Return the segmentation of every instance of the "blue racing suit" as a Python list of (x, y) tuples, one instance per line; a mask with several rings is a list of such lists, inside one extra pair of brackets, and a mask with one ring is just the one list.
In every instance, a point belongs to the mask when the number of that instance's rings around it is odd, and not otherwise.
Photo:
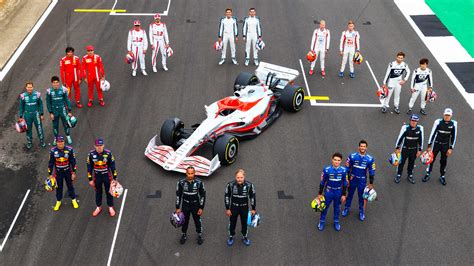
[(369, 183), (372, 184), (375, 176), (376, 165), (375, 164), (375, 160), (372, 156), (368, 154), (362, 155), (356, 152), (349, 155), (346, 162), (346, 167), (348, 170), (350, 177), (350, 181), (348, 195), (345, 206), (346, 208), (350, 208), (353, 196), (356, 189), (358, 194), (359, 200), (359, 210), (362, 212), (364, 208), (363, 192), (365, 188), (367, 180), (367, 171), (369, 176)]
[(341, 199), (342, 195), (346, 195), (348, 183), (348, 171), (345, 167), (341, 167), (335, 168), (332, 166), (328, 166), (322, 171), (319, 193), (320, 196), (324, 192), (326, 207), (321, 215), (320, 221), (325, 221), (326, 216), (329, 208), (332, 201), (334, 201), (334, 222), (339, 222), (340, 207)]

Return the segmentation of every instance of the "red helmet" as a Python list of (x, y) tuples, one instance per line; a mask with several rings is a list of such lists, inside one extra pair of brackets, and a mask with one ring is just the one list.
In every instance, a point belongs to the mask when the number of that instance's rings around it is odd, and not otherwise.
[(216, 41), (214, 44), (214, 48), (217, 52), (218, 51), (222, 50), (223, 47), (222, 42)]
[(386, 85), (382, 85), (377, 91), (377, 96), (382, 99), (386, 98), (388, 95), (388, 87)]
[(124, 59), (125, 63), (130, 64), (134, 62), (135, 58), (134, 59), (134, 54), (132, 53), (127, 53), (127, 54)]
[(22, 120), (18, 121), (15, 125), (16, 130), (20, 133), (22, 133), (26, 131), (27, 130), (27, 126), (25, 120)]
[(135, 20), (133, 24), (134, 26), (141, 25), (141, 22), (139, 20)]
[(421, 162), (426, 165), (428, 165), (432, 163), (434, 159), (434, 155), (432, 151), (425, 151), (421, 154), (420, 158)]
[(425, 99), (426, 102), (432, 102), (436, 101), (437, 97), (437, 93), (432, 90), (431, 90), (427, 92)]
[(311, 51), (308, 52), (306, 56), (306, 57), (308, 61), (309, 62), (313, 62), (317, 59), (317, 55), (316, 52), (311, 50)]
[(154, 16), (154, 20), (159, 19), (161, 19), (161, 15), (158, 13), (157, 12)]

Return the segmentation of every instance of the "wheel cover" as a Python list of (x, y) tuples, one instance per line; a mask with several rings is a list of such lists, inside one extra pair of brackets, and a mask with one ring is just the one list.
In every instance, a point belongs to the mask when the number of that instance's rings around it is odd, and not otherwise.
[(228, 151), (227, 153), (228, 159), (232, 160), (236, 154), (237, 152), (237, 145), (234, 143), (230, 143), (230, 145), (228, 147)]
[(301, 105), (304, 99), (303, 93), (302, 93), (299, 91), (298, 91), (295, 98), (295, 106), (297, 107)]

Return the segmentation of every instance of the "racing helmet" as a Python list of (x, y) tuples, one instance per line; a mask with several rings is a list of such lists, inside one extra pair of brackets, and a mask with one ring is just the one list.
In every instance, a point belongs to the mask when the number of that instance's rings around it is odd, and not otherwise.
[(182, 211), (178, 213), (172, 213), (170, 217), (170, 223), (171, 223), (173, 227), (177, 228), (182, 226), (183, 225), (185, 221), (185, 217)]
[(45, 189), (49, 192), (50, 192), (57, 188), (57, 185), (56, 178), (53, 176), (46, 178), (45, 182), (44, 180)]
[(370, 202), (374, 201), (377, 197), (377, 194), (375, 190), (374, 189), (370, 189), (367, 185), (364, 189), (363, 195), (363, 199), (364, 199)]
[(15, 126), (16, 130), (20, 133), (22, 133), (26, 131), (27, 129), (27, 125), (24, 119), (23, 119), (19, 121), (15, 124)]
[(135, 58), (134, 59), (134, 54), (132, 53), (127, 53), (127, 54), (124, 59), (125, 63), (130, 64), (134, 62)]
[(263, 50), (265, 47), (265, 42), (264, 44), (263, 40), (260, 39), (259, 38), (255, 44), (257, 50)]
[(248, 214), (247, 225), (253, 228), (256, 228), (260, 223), (261, 219), (259, 214), (257, 213), (255, 213), (255, 215), (250, 214), (252, 213), (251, 212), (250, 210)]
[(109, 193), (110, 193), (113, 197), (118, 198), (122, 195), (124, 190), (122, 186), (117, 180), (113, 180), (110, 185)]
[(391, 154), (389, 160), (390, 164), (394, 166), (398, 166), (399, 163), (401, 159), (401, 153), (395, 153), (395, 152)]
[(102, 90), (102, 91), (106, 92), (104, 91), (109, 91), (110, 89), (110, 84), (107, 80), (103, 79), (105, 80), (101, 80), (100, 86)]
[(166, 48), (166, 54), (169, 59), (173, 54), (173, 49), (172, 51), (171, 47), (168, 46), (168, 48)]
[(223, 49), (223, 45), (222, 42), (216, 41), (214, 44), (214, 49), (217, 51), (219, 51)]
[(437, 93), (435, 91), (431, 90), (429, 91), (428, 91), (425, 97), (425, 101), (428, 102), (432, 102), (436, 101), (437, 97)]
[(432, 151), (425, 151), (421, 154), (420, 159), (423, 164), (428, 165), (432, 163), (434, 158), (434, 155)]
[(361, 54), (359, 53), (361, 52), (356, 52), (353, 57), (353, 62), (357, 64), (361, 64), (363, 62), (363, 58)]
[(308, 52), (306, 56), (307, 61), (309, 62), (313, 62), (317, 59), (317, 55), (315, 51), (312, 50)]
[(69, 128), (74, 128), (76, 126), (77, 122), (77, 118), (74, 116), (67, 116), (66, 121)]
[(311, 207), (317, 212), (323, 212), (326, 207), (325, 201), (325, 197), (323, 196), (320, 198), (315, 198), (311, 203)]
[(386, 85), (382, 85), (378, 90), (377, 92), (377, 96), (382, 99), (386, 98), (388, 95), (388, 87)]

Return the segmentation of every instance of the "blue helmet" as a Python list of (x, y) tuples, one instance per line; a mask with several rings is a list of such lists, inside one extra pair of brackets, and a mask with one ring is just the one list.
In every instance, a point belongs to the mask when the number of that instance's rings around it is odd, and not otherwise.
[(257, 213), (254, 215), (253, 216), (249, 210), (247, 222), (247, 225), (254, 228), (258, 226), (260, 223), (260, 219), (261, 221), (260, 215)]

